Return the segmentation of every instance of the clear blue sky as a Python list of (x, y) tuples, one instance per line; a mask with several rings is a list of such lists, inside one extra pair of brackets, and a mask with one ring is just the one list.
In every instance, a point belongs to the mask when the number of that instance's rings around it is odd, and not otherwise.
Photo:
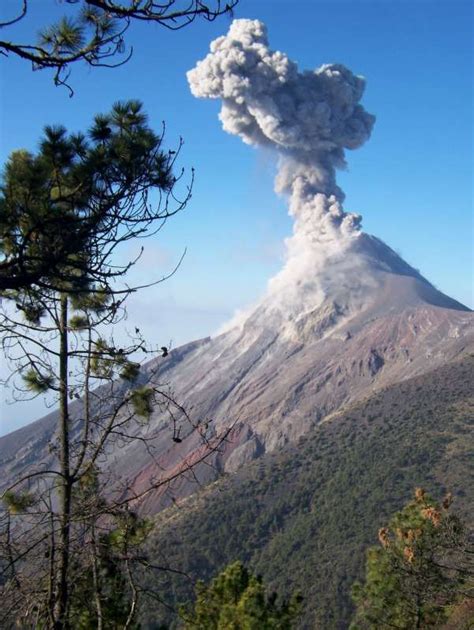
[[(378, 117), (373, 134), (367, 145), (348, 155), (349, 171), (339, 174), (339, 182), (346, 193), (346, 210), (362, 213), (364, 230), (383, 239), (441, 290), (473, 308), (472, 146), (472, 56), (473, 26), (472, 3), (453, 0), (241, 0), (234, 17), (258, 18), (267, 24), (271, 47), (287, 53), (303, 69), (312, 69), (324, 63), (340, 62), (368, 79), (364, 107)], [(217, 117), (219, 103), (193, 99), (184, 74), (207, 54), (210, 41), (228, 30), (229, 20), (223, 17), (212, 24), (199, 22), (177, 33), (146, 24), (132, 26), (128, 35), (135, 52), (129, 64), (117, 69), (92, 69), (75, 65), (70, 80), (76, 92), (71, 99), (65, 89), (55, 88), (47, 71), (33, 73), (27, 62), (0, 58), (1, 120), (1, 164), (14, 148), (34, 149), (44, 124), (62, 123), (72, 130), (86, 129), (95, 113), (108, 110), (116, 99), (140, 98), (156, 127), (166, 120), (168, 146), (175, 145), (180, 135), (185, 139), (180, 165), (197, 169), (193, 198), (187, 210), (170, 222), (155, 240), (148, 241), (144, 264), (137, 276), (163, 275), (172, 268), (186, 246), (188, 252), (176, 276), (130, 303), (130, 326), (138, 323), (155, 342), (177, 344), (212, 333), (238, 308), (253, 302), (263, 291), (269, 277), (281, 266), (282, 240), (292, 231), (284, 203), (273, 194), (273, 165), (270, 159), (223, 132)], [(61, 13), (75, 8), (52, 0), (36, 0), (28, 20), (17, 27), (22, 40)], [(2, 407), (3, 433), (38, 415), (36, 406)], [(19, 3), (14, 0), (2, 1), (2, 18)]]

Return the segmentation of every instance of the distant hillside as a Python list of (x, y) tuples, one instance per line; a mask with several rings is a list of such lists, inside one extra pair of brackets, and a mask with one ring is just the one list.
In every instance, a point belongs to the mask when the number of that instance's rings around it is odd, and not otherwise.
[[(149, 548), (157, 565), (166, 563), (195, 577), (207, 579), (230, 561), (240, 558), (263, 576), (269, 587), (284, 593), (297, 588), (306, 598), (300, 628), (347, 629), (352, 610), (349, 592), (353, 581), (362, 575), (367, 545), (375, 544), (377, 529), (408, 500), (414, 487), (423, 486), (436, 497), (449, 490), (454, 494), (456, 511), (472, 522), (474, 516), (473, 462), (474, 384), (474, 354), (464, 359), (385, 389), (372, 397), (333, 416), (283, 452), (265, 456), (237, 474), (229, 475), (157, 517), (157, 527)], [(158, 587), (165, 600), (173, 604), (191, 598), (190, 581), (175, 575), (160, 573)], [(158, 622), (173, 620), (168, 610), (151, 602), (144, 619), (144, 628), (158, 628)]]

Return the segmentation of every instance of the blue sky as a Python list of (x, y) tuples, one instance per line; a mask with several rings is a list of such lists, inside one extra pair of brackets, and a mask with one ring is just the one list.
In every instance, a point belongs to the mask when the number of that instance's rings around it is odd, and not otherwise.
[[(349, 171), (339, 174), (339, 183), (346, 192), (345, 210), (362, 213), (364, 230), (383, 239), (443, 292), (474, 308), (473, 283), (472, 164), (472, 3), (453, 0), (310, 0), (241, 0), (234, 17), (259, 18), (268, 26), (270, 46), (288, 54), (303, 69), (312, 69), (324, 63), (341, 62), (368, 80), (363, 106), (378, 118), (371, 138), (364, 147), (348, 154)], [(179, 164), (196, 168), (196, 178), (190, 207), (167, 224), (157, 238), (146, 242), (147, 249), (142, 267), (134, 272), (138, 278), (151, 278), (168, 273), (187, 247), (183, 263), (174, 277), (130, 302), (130, 327), (137, 322), (155, 342), (179, 344), (214, 332), (238, 308), (253, 302), (264, 290), (267, 280), (281, 267), (282, 239), (292, 231), (284, 202), (273, 194), (274, 166), (270, 157), (242, 144), (240, 140), (224, 133), (217, 118), (219, 103), (196, 100), (189, 92), (185, 73), (207, 54), (210, 41), (228, 30), (229, 19), (223, 18), (212, 23), (198, 22), (180, 32), (169, 32), (155, 25), (132, 25), (128, 40), (134, 47), (133, 59), (120, 69), (93, 69), (75, 65), (70, 80), (76, 94), (70, 99), (67, 90), (54, 87), (49, 72), (32, 72), (27, 62), (0, 58), (0, 156), (2, 165), (11, 151), (20, 147), (34, 150), (44, 124), (60, 123), (73, 130), (86, 129), (95, 113), (108, 110), (114, 101), (137, 97), (143, 101), (155, 128), (166, 120), (166, 145), (173, 148), (181, 135), (185, 141)], [(36, 0), (27, 19), (17, 27), (18, 39), (25, 40), (62, 11), (71, 10), (66, 3)], [(6, 406), (2, 403), (3, 433), (38, 415), (38, 405)], [(6, 0), (0, 10), (4, 18), (19, 2)]]

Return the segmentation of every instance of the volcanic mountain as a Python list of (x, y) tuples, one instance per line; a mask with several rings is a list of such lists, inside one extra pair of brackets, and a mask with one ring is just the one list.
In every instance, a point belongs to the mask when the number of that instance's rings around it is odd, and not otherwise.
[[(208, 338), (172, 351), (168, 362), (158, 371), (157, 380), (166, 379), (191, 415), (207, 422), (216, 436), (231, 428), (226, 447), (215, 458), (216, 470), (236, 471), (252, 459), (294, 441), (341, 407), (362, 399), (383, 387), (424, 373), (474, 350), (474, 318), (469, 310), (438, 291), (380, 241), (362, 234), (353, 261), (361, 266), (354, 273), (371, 268), (372, 273), (353, 292), (343, 286), (330, 293), (313, 307), (306, 294), (308, 308), (297, 315), (276, 309), (274, 302), (265, 300), (244, 318), (243, 323), (212, 339)], [(144, 449), (136, 443), (128, 453), (120, 453), (120, 470), (135, 478), (138, 487), (147, 482), (146, 477), (156, 473), (156, 466), (143, 468)], [(163, 452), (168, 465), (173, 459), (178, 466), (184, 452), (199, 448), (192, 437), (175, 448), (170, 446), (169, 429), (163, 426)], [(205, 465), (197, 475), (204, 482), (216, 474)], [(155, 499), (148, 498), (146, 510), (156, 510)], [(187, 493), (189, 488), (181, 486), (180, 493)]]
[[(172, 491), (173, 499), (193, 492), (196, 481), (207, 482), (223, 471), (233, 472), (253, 459), (295, 440), (348, 404), (365, 399), (377, 389), (427, 372), (474, 349), (473, 315), (468, 309), (440, 292), (379, 239), (361, 232), (361, 216), (343, 210), (344, 195), (336, 184), (336, 169), (345, 166), (345, 150), (358, 148), (369, 138), (375, 119), (360, 104), (366, 81), (340, 64), (325, 64), (313, 71), (299, 72), (295, 63), (282, 53), (272, 51), (268, 46), (265, 26), (257, 20), (234, 20), (227, 35), (213, 41), (209, 55), (187, 74), (194, 96), (222, 99), (221, 121), (225, 130), (253, 145), (275, 153), (278, 163), (276, 190), (287, 197), (295, 230), (286, 242), (287, 254), (284, 267), (269, 283), (267, 291), (259, 303), (230, 322), (223, 333), (182, 346), (143, 366), (139, 383), (167, 384), (198, 429), (188, 433), (182, 416), (173, 427), (157, 408), (147, 423), (137, 423), (135, 440), (124, 443), (119, 439), (111, 441), (101, 469), (126, 482), (129, 492), (141, 492), (151, 481), (175, 475), (179, 478)], [(4, 484), (32, 466), (55, 465), (50, 445), (57, 421), (54, 413), (0, 440), (0, 460)], [(139, 504), (144, 511), (155, 512), (169, 501), (169, 495), (162, 490), (147, 494)], [(221, 446), (189, 476), (181, 474), (202, 459), (205, 448), (222, 440)], [(71, 437), (79, 436), (81, 404), (79, 400), (72, 407)], [(106, 388), (96, 394), (107, 399)]]
[[(195, 481), (209, 482), (221, 471), (234, 472), (251, 460), (295, 440), (336, 411), (386, 386), (424, 373), (474, 350), (474, 317), (470, 310), (441, 293), (379, 239), (360, 233), (342, 259), (332, 261), (330, 278), (326, 278), (326, 296), (311, 294), (311, 283), (300, 283), (288, 297), (291, 303), (268, 296), (238, 323), (216, 337), (203, 339), (172, 350), (166, 358), (157, 358), (143, 366), (141, 379), (170, 384), (174, 395), (184, 406), (191, 418), (207, 425), (207, 439), (229, 432), (224, 446), (211, 456), (212, 465), (199, 464), (193, 481), (182, 478), (172, 491), (175, 498), (196, 490)], [(151, 458), (149, 450), (141, 441), (114, 445), (109, 454), (107, 465), (136, 492), (145, 487), (149, 481), (199, 459), (204, 445), (198, 432), (182, 433), (180, 443), (174, 442), (168, 420), (156, 411), (147, 424), (137, 426), (137, 437), (153, 436)], [(57, 415), (52, 414), (0, 439), (0, 459), (5, 483), (30, 467), (52, 461), (49, 446), (54, 437)], [(153, 513), (170, 500), (160, 491), (145, 498), (141, 509)], [(76, 413), (80, 418), (80, 403)]]

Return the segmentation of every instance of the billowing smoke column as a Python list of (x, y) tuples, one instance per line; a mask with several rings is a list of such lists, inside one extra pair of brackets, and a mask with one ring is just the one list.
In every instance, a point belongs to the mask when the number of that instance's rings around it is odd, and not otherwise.
[(265, 25), (261, 21), (241, 19), (233, 22), (227, 35), (220, 37), (211, 43), (209, 55), (187, 74), (192, 93), (197, 97), (222, 99), (220, 119), (226, 132), (240, 136), (247, 144), (271, 149), (278, 154), (279, 165), (275, 186), (277, 192), (289, 194), (289, 213), (295, 217), (294, 234), (287, 242), (288, 258), (285, 267), (270, 283), (270, 293), (288, 286), (304, 277), (318, 290), (316, 277), (328, 258), (341, 251), (359, 233), (360, 215), (343, 212), (342, 203), (344, 196), (336, 184), (335, 170), (345, 166), (344, 150), (360, 147), (369, 138), (375, 119), (359, 104), (366, 82), (340, 64), (324, 65), (314, 71), (298, 72), (297, 66), (285, 54), (269, 50)]

